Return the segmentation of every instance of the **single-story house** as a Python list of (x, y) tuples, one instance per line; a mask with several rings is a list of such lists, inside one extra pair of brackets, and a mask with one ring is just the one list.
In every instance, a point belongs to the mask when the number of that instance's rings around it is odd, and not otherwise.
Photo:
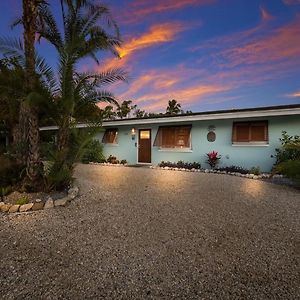
[(178, 115), (162, 116), (137, 119), (139, 118), (121, 119), (102, 122), (106, 132), (101, 132), (97, 137), (104, 145), (104, 156), (114, 155), (119, 159), (125, 159), (131, 164), (146, 163), (156, 165), (162, 161), (176, 162), (180, 160), (191, 162), (200, 162), (203, 167), (209, 167), (206, 163), (206, 153), (215, 150), (221, 155), (220, 165), (226, 166), (234, 165), (248, 168), (259, 166), (262, 171), (270, 171), (274, 162), (275, 149), (280, 146), (280, 138), (283, 130), (292, 135), (300, 134), (300, 105), (280, 106), (213, 111)]
[(223, 110), (174, 115), (165, 115), (143, 118), (129, 118), (103, 121), (104, 130), (95, 137), (104, 144), (104, 154), (107, 158), (110, 155), (116, 156), (119, 160), (126, 159), (129, 164), (149, 164), (156, 165), (163, 161), (176, 162), (180, 160), (187, 162), (200, 162), (203, 168), (207, 168), (206, 153), (216, 151), (221, 155), (220, 166), (229, 166), (234, 165), (249, 168), (258, 166), (261, 171), (270, 171), (275, 161), (275, 149), (282, 145), (279, 140), (284, 130), (290, 135), (300, 135), (300, 104), (288, 105), (240, 109)]

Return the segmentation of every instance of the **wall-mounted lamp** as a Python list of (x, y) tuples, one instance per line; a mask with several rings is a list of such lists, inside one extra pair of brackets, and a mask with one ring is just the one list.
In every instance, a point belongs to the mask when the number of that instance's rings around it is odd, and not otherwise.
[(136, 129), (134, 128), (131, 129), (131, 134), (132, 140), (135, 140), (136, 133)]

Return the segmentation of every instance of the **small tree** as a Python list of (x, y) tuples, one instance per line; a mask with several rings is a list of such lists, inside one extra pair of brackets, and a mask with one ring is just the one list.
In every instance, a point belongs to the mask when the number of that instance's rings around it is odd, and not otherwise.
[(181, 113), (181, 104), (179, 103), (174, 99), (168, 102), (168, 105), (166, 109), (166, 114), (169, 115), (175, 115)]

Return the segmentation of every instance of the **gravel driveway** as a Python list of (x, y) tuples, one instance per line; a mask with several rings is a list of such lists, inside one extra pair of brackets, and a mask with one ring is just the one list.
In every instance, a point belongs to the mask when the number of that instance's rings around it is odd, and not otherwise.
[(156, 169), (79, 165), (76, 172), (82, 195), (66, 207), (18, 215), (0, 215), (0, 299), (209, 299), (299, 299), (300, 295), (300, 234), (299, 214), (300, 202), (300, 193), (296, 190), (259, 181), (225, 175), (168, 171)]

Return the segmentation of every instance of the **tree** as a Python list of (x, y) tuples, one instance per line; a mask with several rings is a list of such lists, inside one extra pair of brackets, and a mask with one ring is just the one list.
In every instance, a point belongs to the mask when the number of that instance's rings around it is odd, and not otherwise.
[(133, 114), (136, 118), (144, 118), (148, 116), (147, 112), (144, 110), (142, 110), (138, 108), (136, 108)]
[[(57, 103), (59, 109), (58, 130), (58, 149), (62, 151), (67, 151), (70, 129), (78, 101), (79, 91), (82, 92), (82, 83), (86, 86), (90, 83), (94, 87), (101, 86), (112, 83), (119, 80), (125, 80), (125, 73), (121, 70), (117, 69), (109, 70), (101, 74), (82, 73), (78, 79), (75, 71), (76, 65), (82, 58), (91, 57), (98, 64), (100, 64), (95, 54), (100, 50), (108, 50), (117, 55), (116, 47), (121, 45), (120, 37), (118, 28), (107, 7), (93, 3), (93, 1), (89, 1), (79, 0), (75, 1), (61, 0), (61, 11), (63, 22), (63, 30), (60, 32), (54, 16), (49, 7), (43, 6), (41, 13), (43, 17), (44, 23), (38, 27), (37, 31), (40, 37), (45, 39), (51, 43), (57, 50), (59, 57), (60, 90)], [(112, 102), (114, 99), (112, 94), (104, 91), (98, 92), (94, 89), (93, 94), (93, 99), (98, 101), (102, 100)], [(114, 32), (114, 35), (105, 32), (100, 25), (102, 18), (106, 18), (108, 24)]]
[(132, 102), (131, 100), (124, 100), (117, 108), (117, 116), (122, 119), (128, 117), (128, 116), (132, 110), (133, 110), (137, 107), (136, 105), (132, 105), (131, 106)]
[(168, 105), (166, 109), (166, 114), (169, 115), (175, 115), (180, 113), (181, 111), (181, 106), (175, 99), (168, 101)]

